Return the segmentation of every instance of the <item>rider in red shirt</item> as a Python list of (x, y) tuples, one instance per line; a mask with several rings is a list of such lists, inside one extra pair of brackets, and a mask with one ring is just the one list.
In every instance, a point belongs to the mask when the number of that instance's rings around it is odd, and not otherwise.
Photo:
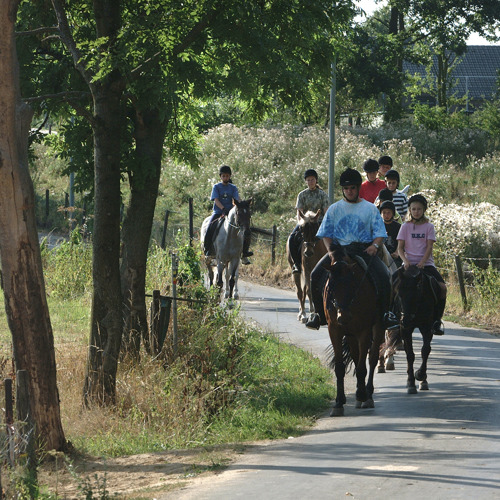
[(377, 178), (379, 169), (379, 163), (373, 159), (369, 159), (364, 162), (363, 167), (367, 180), (362, 183), (359, 193), (359, 197), (364, 199), (370, 202), (370, 203), (374, 203), (380, 191), (386, 187), (385, 182)]

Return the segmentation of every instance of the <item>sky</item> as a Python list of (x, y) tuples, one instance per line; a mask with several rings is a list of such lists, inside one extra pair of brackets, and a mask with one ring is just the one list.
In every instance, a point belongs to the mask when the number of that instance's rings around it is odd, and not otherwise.
[[(360, 7), (365, 11), (367, 15), (371, 15), (374, 11), (382, 6), (385, 2), (377, 2), (377, 3), (373, 0), (354, 0), (356, 4)], [(467, 41), (467, 45), (500, 45), (500, 42), (494, 42), (496, 43), (489, 42), (483, 38), (478, 35), (474, 34)]]

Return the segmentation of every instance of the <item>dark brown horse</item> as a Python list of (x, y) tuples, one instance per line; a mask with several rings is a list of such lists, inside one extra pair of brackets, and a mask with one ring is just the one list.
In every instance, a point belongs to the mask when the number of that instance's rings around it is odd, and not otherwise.
[[(440, 287), (436, 280), (428, 275), (416, 266), (412, 265), (406, 271), (402, 266), (393, 277), (393, 290), (401, 308), (401, 332), (407, 359), (407, 393), (412, 394), (417, 393), (415, 380), (420, 381), (419, 390), (428, 390), (427, 373), (427, 364), (429, 355), (431, 351), (431, 343), (433, 336), (431, 329), (434, 319), (434, 312), (440, 292)], [(413, 348), (412, 335), (415, 328), (419, 329), (422, 335), (423, 342), (421, 350), (422, 362), (420, 367), (414, 372), (415, 354)]]
[[(335, 372), (337, 383), (337, 395), (334, 407), (331, 412), (331, 416), (344, 416), (344, 405), (346, 401), (344, 382), (346, 368), (350, 361), (354, 362), (357, 381), (356, 398), (356, 408), (374, 408), (373, 398), (374, 386), (373, 381), (375, 369), (378, 361), (380, 346), (384, 339), (384, 329), (381, 316), (377, 308), (377, 296), (376, 291), (368, 276), (365, 262), (359, 257), (345, 257), (332, 265), (329, 279), (324, 291), (324, 301), (329, 333), (333, 349), (333, 360), (331, 364)], [(369, 372), (366, 361), (369, 354)]]
[[(305, 304), (306, 296), (309, 300), (310, 312), (315, 312), (311, 294), (310, 277), (311, 272), (319, 261), (325, 254), (327, 250), (322, 240), (315, 237), (320, 225), (319, 217), (321, 213), (321, 209), (316, 212), (309, 211), (304, 214), (300, 211), (298, 212), (299, 218), (299, 227), (302, 239), (301, 252), (301, 272), (292, 275), (296, 289), (297, 297), (299, 301), (299, 312), (297, 317), (299, 321), (305, 323), (307, 319), (305, 308)], [(289, 246), (287, 240), (287, 250), (288, 262), (292, 268), (294, 263), (291, 257)]]

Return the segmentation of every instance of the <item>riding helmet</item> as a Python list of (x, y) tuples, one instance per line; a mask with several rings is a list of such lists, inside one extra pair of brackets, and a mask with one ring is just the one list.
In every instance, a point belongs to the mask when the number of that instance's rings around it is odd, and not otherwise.
[(316, 178), (316, 180), (318, 179), (318, 175), (316, 171), (317, 170), (311, 169), (307, 169), (304, 174), (304, 181), (307, 177), (311, 177), (311, 176)]
[(219, 175), (226, 174), (232, 175), (232, 172), (230, 167), (226, 165), (222, 165), (224, 166), (221, 166), (219, 171)]
[(360, 186), (362, 182), (361, 174), (357, 171), (348, 167), (347, 169), (342, 172), (340, 176), (340, 186), (344, 187), (345, 186), (350, 186), (355, 185)]
[(369, 158), (371, 159), (366, 160), (363, 165), (363, 170), (366, 172), (377, 172), (379, 169), (379, 164), (376, 160)]
[(383, 209), (388, 209), (392, 210), (394, 217), (396, 213), (396, 208), (394, 203), (391, 201), (387, 200), (382, 203), (381, 203), (379, 207), (379, 211), (382, 212)]
[(393, 161), (391, 157), (387, 155), (384, 155), (380, 157), (378, 161), (379, 165), (389, 165), (391, 168), (393, 165)]
[(418, 202), (422, 204), (424, 208), (424, 211), (427, 210), (428, 204), (426, 199), (423, 195), (419, 194), (414, 194), (416, 195), (412, 195), (408, 201), (408, 206), (409, 206), (414, 202)]
[(393, 169), (389, 169), (385, 175), (385, 179), (390, 179), (397, 180), (397, 187), (399, 187), (400, 181), (400, 177), (399, 173), (395, 170)]

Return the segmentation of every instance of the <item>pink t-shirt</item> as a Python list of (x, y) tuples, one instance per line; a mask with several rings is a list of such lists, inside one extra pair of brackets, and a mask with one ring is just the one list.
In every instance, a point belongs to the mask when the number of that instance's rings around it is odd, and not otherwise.
[(386, 188), (386, 184), (378, 178), (375, 183), (371, 183), (371, 182), (367, 180), (362, 183), (360, 188), (359, 197), (364, 199), (370, 202), (370, 203), (374, 203), (379, 193), (382, 189)]
[[(425, 253), (428, 240), (436, 241), (434, 225), (428, 222), (417, 225), (412, 222), (406, 222), (401, 226), (396, 240), (404, 240), (405, 244), (404, 248), (406, 257), (410, 263), (415, 265), (418, 264)], [(432, 252), (425, 265), (435, 266), (432, 255)]]

